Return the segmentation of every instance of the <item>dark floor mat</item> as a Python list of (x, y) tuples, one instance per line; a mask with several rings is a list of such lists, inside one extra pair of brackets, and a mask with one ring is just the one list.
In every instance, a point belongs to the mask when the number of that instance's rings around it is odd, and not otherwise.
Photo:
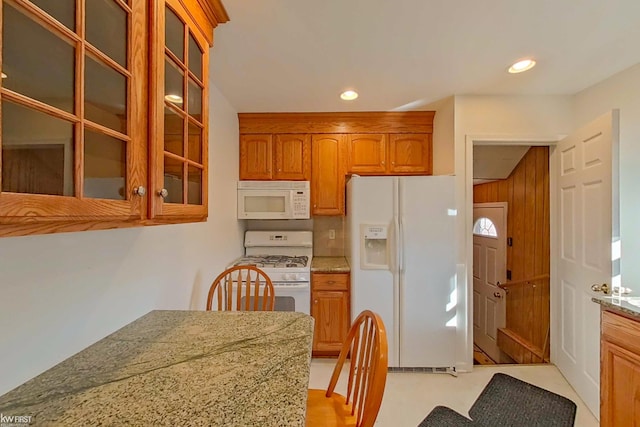
[(460, 426), (503, 427), (573, 427), (577, 408), (574, 402), (562, 396), (502, 373), (496, 373), (490, 380), (474, 403), (469, 412), (470, 420), (447, 407), (437, 406), (417, 427), (456, 427)]
[(548, 427), (573, 426), (576, 412), (576, 404), (567, 398), (502, 373), (496, 373), (492, 378), (473, 405), (469, 412), (471, 418), (480, 425), (503, 426), (514, 426)]

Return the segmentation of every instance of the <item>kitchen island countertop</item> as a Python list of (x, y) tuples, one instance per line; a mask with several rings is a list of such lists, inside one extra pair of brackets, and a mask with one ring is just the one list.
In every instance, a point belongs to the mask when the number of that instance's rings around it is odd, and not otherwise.
[(311, 267), (311, 271), (321, 273), (346, 273), (350, 272), (350, 267), (345, 257), (334, 257), (318, 256), (314, 256), (312, 260)]
[(4, 416), (31, 417), (30, 422), (35, 425), (111, 425), (304, 426), (314, 320), (306, 314), (290, 312), (216, 312), (194, 311), (152, 311), (6, 394), (0, 397), (0, 410)]

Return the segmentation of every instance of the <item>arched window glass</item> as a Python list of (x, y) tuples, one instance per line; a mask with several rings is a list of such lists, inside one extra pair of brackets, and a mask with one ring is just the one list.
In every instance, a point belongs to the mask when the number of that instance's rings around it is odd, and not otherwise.
[(483, 236), (493, 237), (497, 237), (497, 231), (495, 226), (489, 218), (484, 217), (478, 219), (475, 223), (473, 229), (473, 234)]

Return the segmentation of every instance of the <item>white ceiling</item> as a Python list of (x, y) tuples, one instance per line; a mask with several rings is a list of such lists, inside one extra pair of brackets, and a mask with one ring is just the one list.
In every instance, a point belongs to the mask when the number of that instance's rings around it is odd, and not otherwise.
[(530, 146), (524, 145), (502, 145), (475, 145), (473, 148), (473, 172), (474, 184), (496, 180), (500, 180), (508, 178), (511, 173), (530, 148)]
[[(640, 62), (640, 0), (413, 0), (225, 0), (231, 21), (216, 28), (211, 63), (211, 73), (214, 84), (239, 112), (378, 111), (428, 108), (428, 104), (452, 95), (487, 94), (573, 94), (630, 66)], [(539, 63), (532, 71), (511, 76), (505, 71), (511, 63), (525, 56), (533, 56)], [(339, 92), (352, 87), (360, 93), (360, 98), (349, 103), (338, 99)]]

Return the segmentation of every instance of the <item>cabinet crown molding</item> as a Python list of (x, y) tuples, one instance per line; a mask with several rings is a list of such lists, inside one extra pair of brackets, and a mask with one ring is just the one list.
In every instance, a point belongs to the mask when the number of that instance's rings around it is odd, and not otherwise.
[(220, 24), (227, 23), (230, 19), (221, 0), (171, 0), (174, 2), (179, 2), (186, 10), (188, 14), (194, 22), (206, 40), (210, 47), (213, 46), (214, 37), (213, 30)]
[(238, 113), (240, 134), (275, 133), (409, 133), (433, 133), (433, 121), (436, 111), (413, 111), (409, 112), (332, 112), (310, 113)]

